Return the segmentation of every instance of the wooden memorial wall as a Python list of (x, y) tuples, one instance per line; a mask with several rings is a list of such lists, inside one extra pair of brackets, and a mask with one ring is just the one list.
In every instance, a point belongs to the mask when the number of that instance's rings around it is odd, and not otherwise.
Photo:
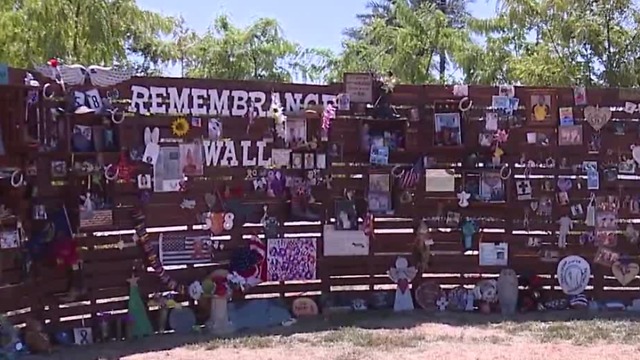
[[(70, 281), (66, 270), (35, 263), (28, 275), (24, 270), (25, 252), (19, 247), (1, 250), (0, 307), (18, 322), (35, 315), (63, 328), (72, 328), (102, 312), (127, 310), (128, 279), (134, 266), (149, 259), (149, 250), (138, 245), (132, 237), (142, 212), (152, 252), (160, 255), (171, 278), (182, 285), (202, 279), (214, 269), (226, 266), (234, 249), (245, 245), (253, 234), (264, 239), (265, 219), (279, 224), (266, 246), (286, 252), (292, 240), (301, 242), (310, 266), (268, 272), (275, 277), (298, 276), (296, 281), (266, 281), (243, 296), (268, 295), (286, 297), (352, 294), (388, 289), (394, 286), (386, 273), (400, 255), (417, 267), (419, 260), (415, 255), (416, 231), (423, 221), (433, 241), (423, 273), (413, 282), (434, 281), (446, 288), (477, 283), (479, 279), (495, 277), (505, 267), (542, 276), (545, 286), (561, 295), (555, 276), (558, 260), (568, 255), (580, 255), (592, 263), (589, 297), (631, 302), (640, 283), (637, 277), (623, 286), (612, 274), (611, 264), (617, 257), (637, 263), (640, 210), (634, 145), (640, 146), (640, 126), (635, 122), (640, 94), (620, 89), (593, 89), (461, 86), (395, 85), (388, 93), (366, 74), (346, 74), (344, 83), (327, 86), (165, 78), (134, 78), (111, 88), (77, 87), (72, 92), (80, 104), (95, 111), (52, 116), (56, 102), (42, 98), (27, 114), (30, 119), (39, 115), (37, 122), (23, 120), (26, 97), (23, 87), (0, 88), (3, 140), (9, 145), (21, 122), (37, 127), (32, 132), (46, 147), (30, 152), (8, 146), (0, 166), (20, 168), (27, 184), (13, 188), (10, 176), (1, 178), (0, 203), (16, 211), (14, 220), (2, 220), (3, 232), (14, 228), (19, 219), (28, 233), (45, 231), (53, 216), (65, 219), (80, 244), (86, 293), (70, 302), (60, 300)], [(615, 229), (599, 229), (584, 222), (591, 205), (614, 209)], [(138, 282), (143, 295), (167, 290), (166, 283), (151, 271)], [(283, 142), (272, 129), (278, 110), (287, 116)], [(323, 131), (323, 114), (329, 103), (338, 106), (327, 131)], [(304, 209), (292, 204), (292, 192), (309, 191)], [(361, 227), (369, 209), (374, 214), (373, 233), (367, 236)], [(228, 223), (213, 235), (210, 227), (217, 221)], [(97, 114), (108, 100), (116, 111)], [(282, 107), (273, 108), (273, 93)], [(291, 253), (277, 260), (294, 261)], [(2, 100), (20, 93), (20, 100)], [(602, 230), (615, 235), (600, 236)]]

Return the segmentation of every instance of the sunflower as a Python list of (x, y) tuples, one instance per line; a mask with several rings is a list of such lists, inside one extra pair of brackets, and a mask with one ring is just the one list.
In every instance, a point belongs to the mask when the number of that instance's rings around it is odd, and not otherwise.
[(183, 137), (184, 136), (189, 132), (190, 126), (187, 120), (183, 117), (180, 117), (173, 121), (173, 122), (171, 126), (173, 134), (179, 137)]

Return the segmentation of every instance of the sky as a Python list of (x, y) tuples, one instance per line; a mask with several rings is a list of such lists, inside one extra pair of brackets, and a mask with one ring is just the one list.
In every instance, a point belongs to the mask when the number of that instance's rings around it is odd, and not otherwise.
[[(365, 7), (368, 0), (252, 0), (214, 0), (210, 2), (203, 0), (136, 0), (143, 9), (151, 10), (171, 16), (182, 16), (190, 28), (200, 33), (205, 31), (217, 15), (227, 14), (236, 26), (244, 27), (263, 17), (276, 18), (283, 30), (284, 35), (288, 40), (296, 42), (306, 48), (328, 48), (338, 54), (341, 49), (342, 33), (343, 29), (358, 25), (356, 14), (366, 12)], [(496, 0), (476, 0), (468, 8), (475, 17), (484, 18), (492, 16), (496, 8)], [(180, 76), (180, 68), (177, 66), (166, 69), (166, 76)]]

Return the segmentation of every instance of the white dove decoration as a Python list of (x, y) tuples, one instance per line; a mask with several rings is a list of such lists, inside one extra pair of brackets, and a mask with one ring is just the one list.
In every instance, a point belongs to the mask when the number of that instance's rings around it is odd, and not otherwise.
[(47, 64), (42, 65), (33, 65), (38, 72), (47, 77), (67, 85), (84, 85), (88, 77), (92, 85), (99, 87), (106, 87), (113, 86), (128, 80), (135, 74), (135, 70), (131, 69), (117, 69), (113, 67), (106, 67), (95, 65), (87, 67), (77, 64), (71, 65), (57, 64), (54, 66)]

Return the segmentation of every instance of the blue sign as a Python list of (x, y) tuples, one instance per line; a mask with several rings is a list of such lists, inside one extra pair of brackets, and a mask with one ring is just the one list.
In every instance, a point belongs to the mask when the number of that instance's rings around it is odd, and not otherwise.
[(5, 85), (9, 83), (9, 70), (8, 65), (4, 64), (0, 64), (0, 83), (1, 85)]

